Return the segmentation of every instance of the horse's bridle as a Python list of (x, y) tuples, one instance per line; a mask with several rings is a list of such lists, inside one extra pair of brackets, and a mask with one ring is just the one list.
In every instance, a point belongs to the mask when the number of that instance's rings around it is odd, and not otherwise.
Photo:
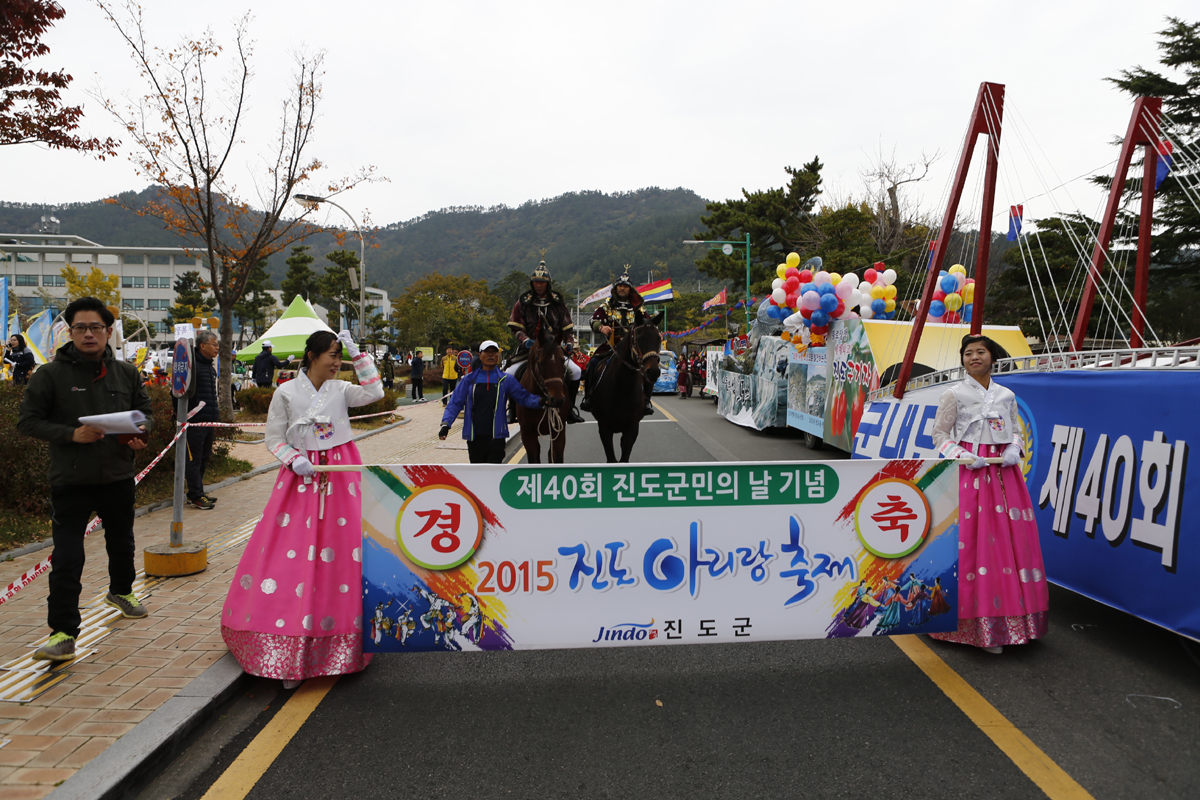
[(628, 335), (630, 339), (630, 353), (632, 360), (621, 359), (622, 366), (638, 373), (645, 380), (646, 361), (651, 358), (659, 359), (658, 351), (643, 353), (638, 346), (635, 331), (640, 327), (654, 327), (643, 323), (642, 325), (635, 325), (628, 329)]

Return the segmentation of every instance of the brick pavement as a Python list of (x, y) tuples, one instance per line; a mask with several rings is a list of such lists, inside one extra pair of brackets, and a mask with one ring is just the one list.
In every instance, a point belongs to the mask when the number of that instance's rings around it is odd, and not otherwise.
[[(85, 619), (113, 631), (94, 645), (96, 651), (65, 666), (61, 681), (29, 703), (0, 702), (0, 757), (0, 800), (42, 798), (164, 703), (227, 652), (218, 628), (221, 606), (244, 545), (244, 535), (261, 514), (270, 493), (275, 472), (269, 472), (214, 492), (220, 502), (212, 511), (184, 510), (184, 539), (210, 542), (209, 569), (198, 575), (158, 581), (150, 578), (142, 592), (151, 616), (140, 622), (111, 618), (98, 602), (107, 590), (106, 560), (102, 533), (87, 538), (82, 600)], [(404, 407), (410, 423), (357, 442), (365, 463), (468, 463), (467, 450), (455, 440), (460, 434), (460, 422), (444, 444), (436, 439), (442, 408), (439, 402)], [(45, 625), (48, 584), (45, 574), (0, 608), (0, 665), (25, 658), (49, 633)], [(170, 508), (138, 518), (134, 526), (139, 549), (169, 540)], [(43, 550), (0, 564), (0, 587), (8, 584), (52, 551)], [(262, 452), (247, 460), (263, 462)]]

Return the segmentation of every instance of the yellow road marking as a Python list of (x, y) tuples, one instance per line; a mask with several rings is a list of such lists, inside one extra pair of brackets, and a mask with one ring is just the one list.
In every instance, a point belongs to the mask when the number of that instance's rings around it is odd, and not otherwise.
[(983, 731), (1004, 754), (1052, 800), (1094, 800), (1090, 794), (1009, 721), (965, 680), (915, 635), (889, 637), (960, 709), (979, 728)]
[(510, 464), (517, 464), (526, 454), (526, 450), (522, 445), (514, 455), (507, 463)]
[(328, 676), (306, 680), (274, 717), (209, 789), (203, 796), (202, 800), (242, 800), (251, 790), (316, 708), (337, 681), (338, 676)]
[(674, 422), (678, 422), (678, 419), (670, 413), (667, 409), (660, 405), (656, 402), (652, 400), (652, 405), (666, 416), (668, 420)]

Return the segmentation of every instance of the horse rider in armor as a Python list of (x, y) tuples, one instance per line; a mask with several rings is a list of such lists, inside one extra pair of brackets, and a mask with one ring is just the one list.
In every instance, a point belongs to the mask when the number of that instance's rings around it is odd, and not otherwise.
[[(567, 423), (584, 422), (574, 405), (583, 373), (570, 357), (574, 347), (575, 339), (571, 314), (562, 296), (550, 288), (553, 280), (543, 258), (530, 277), (530, 291), (523, 293), (513, 306), (508, 324), (517, 341), (516, 347), (510, 355), (506, 373), (518, 378), (518, 371), (527, 361), (540, 327), (551, 332), (563, 331), (562, 347), (565, 355), (566, 399), (564, 415)], [(508, 422), (515, 422), (515, 406), (510, 403), (508, 411)]]
[[(588, 390), (581, 404), (582, 411), (591, 411), (591, 390), (602, 366), (613, 353), (613, 346), (634, 324), (636, 311), (642, 307), (644, 301), (632, 283), (627, 267), (614, 283), (609, 296), (595, 311), (590, 322), (593, 331), (602, 335), (607, 340), (597, 347), (588, 364), (587, 381)], [(652, 396), (653, 384), (646, 384), (644, 392), (644, 416), (653, 415)]]

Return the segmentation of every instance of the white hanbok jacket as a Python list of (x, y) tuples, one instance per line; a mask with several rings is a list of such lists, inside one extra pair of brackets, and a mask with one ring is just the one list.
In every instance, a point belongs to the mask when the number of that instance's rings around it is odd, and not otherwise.
[(987, 389), (969, 375), (961, 383), (946, 390), (940, 398), (932, 436), (934, 442), (943, 457), (956, 459), (971, 456), (959, 443), (968, 442), (974, 445), (977, 453), (980, 445), (987, 444), (1005, 447), (1015, 444), (1020, 450), (1022, 441), (1017, 422), (1018, 413), (1016, 395), (992, 379)]
[(275, 390), (269, 409), (265, 438), (269, 451), (286, 466), (310, 451), (328, 450), (351, 441), (353, 435), (349, 419), (349, 408), (372, 403), (384, 398), (384, 390), (371, 356), (364, 353), (354, 358), (353, 363), (360, 384), (334, 379), (326, 380), (318, 391), (307, 376), (307, 370), (301, 369), (296, 378)]

